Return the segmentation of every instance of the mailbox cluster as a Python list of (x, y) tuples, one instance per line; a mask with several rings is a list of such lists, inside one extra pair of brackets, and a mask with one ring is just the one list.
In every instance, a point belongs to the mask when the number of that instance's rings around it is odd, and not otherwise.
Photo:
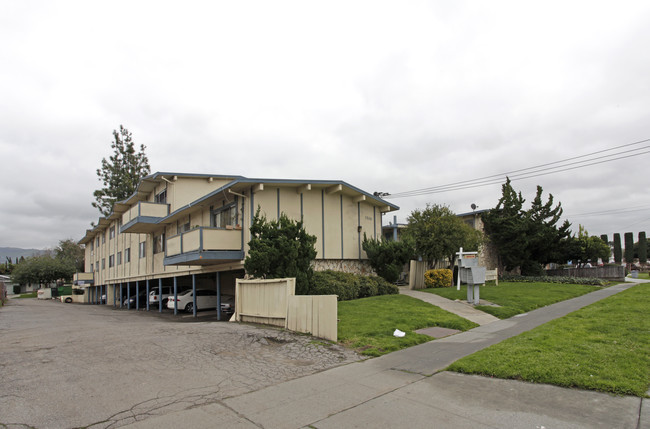
[(467, 284), (467, 301), (478, 306), (480, 298), (480, 285), (485, 285), (486, 267), (479, 267), (478, 264), (477, 252), (463, 252), (461, 247), (459, 254), (458, 265), (458, 289), (461, 282)]

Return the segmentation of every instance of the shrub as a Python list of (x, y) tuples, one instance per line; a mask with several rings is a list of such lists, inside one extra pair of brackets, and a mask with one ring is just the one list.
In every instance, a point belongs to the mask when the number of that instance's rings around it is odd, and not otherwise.
[(397, 294), (399, 289), (382, 278), (375, 276), (365, 276), (328, 270), (320, 272), (314, 272), (310, 289), (309, 294), (318, 295), (337, 295), (339, 301), (351, 300), (359, 298), (388, 294)]
[(425, 279), (425, 285), (429, 288), (451, 287), (453, 275), (451, 270), (447, 269), (434, 269), (426, 271), (424, 275)]

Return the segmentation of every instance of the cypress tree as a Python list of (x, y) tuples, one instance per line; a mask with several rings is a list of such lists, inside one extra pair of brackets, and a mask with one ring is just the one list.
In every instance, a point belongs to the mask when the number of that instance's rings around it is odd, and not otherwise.
[(639, 232), (638, 237), (638, 253), (639, 261), (642, 265), (643, 264), (647, 263), (647, 242), (645, 230), (641, 232)]
[(634, 248), (633, 233), (631, 232), (626, 232), (624, 235), (625, 250), (624, 255), (626, 264), (630, 264), (633, 262), (634, 256)]
[(622, 255), (621, 238), (619, 233), (614, 233), (614, 255), (615, 263), (620, 264), (622, 261)]

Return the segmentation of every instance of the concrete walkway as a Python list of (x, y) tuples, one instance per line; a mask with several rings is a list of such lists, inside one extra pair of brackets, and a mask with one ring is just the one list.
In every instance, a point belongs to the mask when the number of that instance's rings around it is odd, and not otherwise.
[(468, 303), (464, 301), (453, 301), (435, 294), (414, 290), (410, 290), (407, 285), (406, 287), (399, 287), (399, 293), (405, 295), (413, 297), (429, 303), (480, 325), (484, 325), (501, 320), (496, 317), (482, 311), (478, 310)]
[(147, 419), (130, 426), (135, 428), (218, 427), (251, 428), (366, 428), (389, 427), (430, 428), (617, 428), (650, 429), (650, 400), (635, 397), (619, 396), (580, 390), (444, 372), (444, 368), (458, 359), (634, 286), (628, 282), (545, 307), (520, 316), (494, 322), (469, 331), (376, 358), (347, 365), (206, 405)]

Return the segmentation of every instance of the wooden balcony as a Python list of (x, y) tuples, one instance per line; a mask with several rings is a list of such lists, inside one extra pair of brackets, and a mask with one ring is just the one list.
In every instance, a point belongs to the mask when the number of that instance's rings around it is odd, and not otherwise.
[(244, 259), (243, 242), (243, 234), (241, 229), (227, 229), (200, 227), (166, 239), (166, 249), (164, 261), (164, 265), (211, 265), (229, 262), (238, 262)]
[(139, 202), (122, 215), (122, 226), (119, 232), (126, 233), (152, 233), (160, 228), (160, 220), (169, 215), (169, 204), (165, 204), (145, 202)]

